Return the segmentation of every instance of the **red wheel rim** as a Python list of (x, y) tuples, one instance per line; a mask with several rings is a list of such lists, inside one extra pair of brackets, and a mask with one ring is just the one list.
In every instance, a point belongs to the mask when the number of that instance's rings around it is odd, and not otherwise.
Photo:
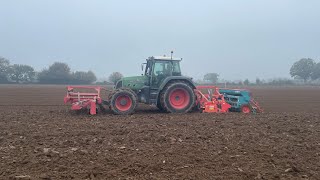
[(121, 111), (126, 111), (130, 109), (132, 105), (132, 101), (130, 97), (126, 95), (120, 95), (122, 96), (118, 96), (115, 101), (116, 105), (116, 108)]
[(184, 89), (182, 89), (178, 88), (180, 89), (175, 89), (169, 94), (169, 98), (170, 104), (173, 108), (178, 109), (182, 109), (186, 107), (189, 104), (190, 100), (190, 96), (188, 92)]
[(251, 111), (249, 107), (247, 106), (243, 106), (242, 108), (242, 112), (246, 114), (250, 113)]

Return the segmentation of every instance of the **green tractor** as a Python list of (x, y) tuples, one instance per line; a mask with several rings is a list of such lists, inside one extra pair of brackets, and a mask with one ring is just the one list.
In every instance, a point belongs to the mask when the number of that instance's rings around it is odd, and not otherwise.
[(195, 105), (196, 97), (194, 91), (196, 88), (191, 78), (186, 77), (181, 75), (180, 65), (181, 59), (176, 59), (171, 57), (162, 56), (158, 57), (149, 57), (142, 65), (142, 70), (145, 73), (141, 76), (127, 77), (123, 78), (116, 83), (115, 90), (109, 96), (109, 101), (110, 109), (116, 114), (129, 114), (133, 113), (138, 103), (143, 103), (156, 106), (163, 111), (173, 113), (185, 113), (191, 111)]

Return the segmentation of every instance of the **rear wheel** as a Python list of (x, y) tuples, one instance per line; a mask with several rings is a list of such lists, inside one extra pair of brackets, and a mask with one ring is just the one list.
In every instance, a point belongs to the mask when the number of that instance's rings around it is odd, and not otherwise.
[(190, 85), (187, 84), (183, 82), (173, 82), (165, 87), (162, 91), (161, 93), (160, 100), (162, 108), (169, 112), (174, 113), (186, 113), (190, 111), (191, 111), (194, 106), (195, 102), (195, 95), (193, 90)]
[(243, 105), (241, 108), (241, 112), (245, 114), (247, 114), (251, 113), (251, 107), (250, 109), (249, 105)]
[(132, 114), (136, 108), (137, 102), (136, 96), (131, 92), (127, 90), (123, 90), (119, 89), (120, 90), (116, 90), (116, 91), (112, 96), (110, 102), (110, 108), (113, 112), (114, 114), (123, 115)]

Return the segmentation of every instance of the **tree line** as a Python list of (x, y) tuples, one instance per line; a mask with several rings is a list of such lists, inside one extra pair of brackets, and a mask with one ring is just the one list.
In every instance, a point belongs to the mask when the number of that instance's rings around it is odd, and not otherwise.
[[(65, 63), (59, 62), (55, 62), (47, 68), (46, 68), (39, 72), (36, 72), (32, 66), (21, 64), (10, 64), (10, 62), (7, 58), (0, 57), (0, 83), (29, 83), (52, 84), (91, 84), (97, 81), (96, 75), (91, 71), (71, 71), (70, 67)], [(309, 81), (313, 81), (318, 80), (320, 83), (320, 62), (317, 62), (312, 59), (308, 58), (303, 58), (293, 64), (290, 69), (290, 75), (296, 80), (302, 80), (305, 84)], [(280, 78), (267, 81), (257, 78), (255, 82), (250, 82), (247, 78), (243, 81), (223, 81), (219, 80), (219, 74), (215, 73), (208, 73), (204, 75), (203, 80), (197, 80), (198, 84), (208, 83), (215, 84), (222, 83), (226, 83), (232, 85), (292, 85), (296, 83), (291, 79)], [(97, 82), (97, 84), (114, 84), (124, 76), (119, 72), (114, 72), (109, 76), (108, 81), (101, 82)]]
[(257, 78), (253, 81), (248, 80), (250, 79), (240, 80), (235, 80), (231, 81), (229, 80), (219, 79), (219, 74), (215, 73), (208, 73), (204, 75), (203, 80), (199, 79), (194, 81), (196, 82), (194, 83), (201, 84), (213, 85), (217, 85), (226, 86), (224, 85), (231, 86), (252, 86), (259, 85), (257, 86), (266, 85), (271, 85), (275, 86), (282, 85), (294, 85), (296, 84), (294, 80), (286, 78), (276, 78), (267, 80), (263, 79)]
[(317, 81), (318, 85), (320, 81), (320, 62), (316, 62), (316, 61), (310, 58), (303, 58), (299, 60), (295, 62), (294, 62), (290, 69), (289, 73), (293, 79), (281, 78), (274, 79), (270, 80), (261, 80), (260, 78), (256, 78), (255, 82), (250, 82), (248, 78), (243, 81), (242, 80), (236, 81), (227, 81), (219, 80), (219, 74), (215, 73), (208, 73), (204, 75), (203, 82), (202, 80), (198, 80), (199, 83), (209, 83), (214, 84), (225, 83), (231, 85), (293, 85), (300, 81), (303, 81), (303, 85), (304, 84)]
[(46, 68), (39, 72), (36, 72), (32, 66), (21, 64), (10, 64), (10, 62), (7, 58), (0, 57), (0, 83), (29, 83), (52, 84), (91, 84), (97, 80), (96, 75), (91, 71), (76, 71), (72, 72), (68, 64), (60, 62), (55, 62), (47, 68)]

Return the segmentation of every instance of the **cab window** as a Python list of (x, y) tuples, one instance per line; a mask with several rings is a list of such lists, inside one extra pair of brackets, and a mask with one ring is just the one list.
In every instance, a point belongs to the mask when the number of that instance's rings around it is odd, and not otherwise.
[(175, 76), (181, 76), (181, 73), (180, 66), (179, 62), (173, 62), (173, 68), (172, 75)]
[(153, 77), (152, 81), (153, 85), (159, 86), (164, 79), (169, 76), (172, 76), (172, 62), (168, 61), (157, 61), (159, 62), (155, 62), (153, 70)]
[(171, 62), (168, 62), (164, 61), (162, 62), (157, 62), (155, 63), (153, 72), (155, 76), (163, 75), (170, 76), (172, 71), (172, 67)]

